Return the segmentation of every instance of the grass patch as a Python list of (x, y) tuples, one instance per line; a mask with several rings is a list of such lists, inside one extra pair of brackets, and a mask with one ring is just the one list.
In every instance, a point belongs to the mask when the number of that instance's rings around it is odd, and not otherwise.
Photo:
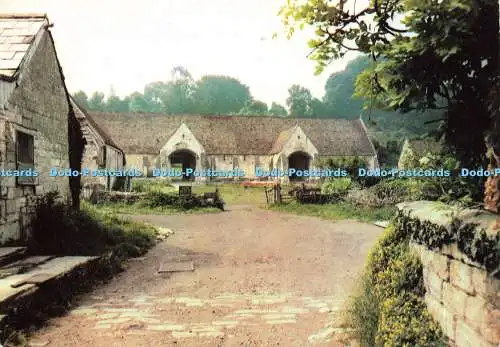
[(374, 207), (355, 206), (346, 202), (342, 202), (327, 204), (301, 204), (294, 201), (287, 204), (275, 205), (271, 205), (269, 208), (276, 211), (286, 212), (303, 215), (319, 217), (325, 219), (332, 220), (353, 219), (365, 222), (371, 222), (379, 220), (390, 220), (397, 210), (394, 206), (388, 206), (376, 208)]
[(170, 215), (182, 213), (186, 214), (209, 213), (221, 212), (219, 209), (211, 207), (199, 207), (187, 209), (175, 206), (163, 206), (151, 207), (141, 202), (130, 204), (119, 202), (115, 203), (111, 202), (93, 205), (87, 202), (82, 202), (82, 206), (86, 208), (95, 208), (102, 212), (112, 214), (146, 215), (150, 214), (159, 215)]

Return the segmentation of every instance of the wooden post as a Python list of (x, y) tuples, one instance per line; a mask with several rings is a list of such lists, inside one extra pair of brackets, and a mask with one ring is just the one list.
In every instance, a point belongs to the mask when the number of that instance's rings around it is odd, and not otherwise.
[(279, 182), (276, 186), (276, 202), (279, 204), (283, 203), (282, 202), (281, 195), (281, 188)]

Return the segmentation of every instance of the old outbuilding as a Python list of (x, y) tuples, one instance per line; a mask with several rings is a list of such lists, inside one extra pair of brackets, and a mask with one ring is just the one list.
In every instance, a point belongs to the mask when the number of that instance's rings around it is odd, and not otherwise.
[(45, 14), (7, 15), (0, 15), (0, 219), (0, 240), (3, 242), (11, 239), (24, 241), (29, 233), (30, 216), (36, 203), (36, 198), (49, 191), (58, 191), (63, 199), (72, 203), (76, 209), (79, 205), (79, 177), (50, 177), (50, 169), (54, 167), (79, 169), (82, 148), (84, 144), (78, 124), (71, 107), (62, 69), (57, 56), (53, 37), (50, 30), (51, 24)]
[(102, 129), (95, 121), (92, 116), (71, 97), (71, 103), (77, 118), (80, 124), (83, 135), (86, 141), (82, 161), (82, 169), (88, 169), (91, 173), (82, 177), (81, 179), (83, 186), (95, 185), (96, 184), (101, 186), (108, 190), (110, 190), (118, 184), (117, 180), (117, 176), (105, 175), (92, 175), (99, 170), (107, 170), (110, 172), (123, 171), (125, 164), (125, 155), (118, 145), (112, 139), (107, 132)]

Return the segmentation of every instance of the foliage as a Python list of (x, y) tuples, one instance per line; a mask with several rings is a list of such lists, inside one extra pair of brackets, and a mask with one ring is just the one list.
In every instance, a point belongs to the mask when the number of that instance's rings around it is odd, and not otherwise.
[(425, 179), (421, 179), (422, 183), (428, 191), (440, 191), (439, 198), (440, 201), (451, 203), (456, 201), (464, 205), (472, 205), (474, 201), (480, 201), (482, 198), (482, 185), (484, 182), (484, 177), (461, 177), (458, 173), (459, 168), (466, 164), (461, 163), (450, 154), (442, 153), (444, 154), (428, 154), (419, 160), (420, 167), (424, 169), (431, 168), (442, 168), (451, 171), (450, 177), (433, 177)]
[(294, 84), (288, 90), (289, 96), (286, 101), (288, 107), (290, 111), (289, 114), (293, 117), (299, 117), (310, 116), (312, 113), (312, 96), (310, 90), (300, 85)]
[(366, 55), (361, 55), (348, 63), (345, 69), (331, 74), (328, 78), (325, 87), (325, 93), (322, 100), (326, 108), (326, 112), (330, 117), (339, 118), (356, 119), (360, 118), (364, 119), (370, 132), (381, 142), (386, 142), (387, 140), (398, 141), (405, 137), (410, 137), (424, 135), (436, 129), (438, 122), (425, 124), (427, 122), (442, 118), (442, 110), (428, 110), (424, 112), (420, 112), (412, 111), (405, 114), (388, 110), (384, 110), (374, 107), (370, 107), (371, 98), (355, 92), (355, 84), (358, 77), (363, 71), (371, 66), (369, 57)]
[(257, 100), (249, 100), (251, 101), (247, 101), (245, 105), (239, 112), (240, 115), (267, 115), (268, 113), (268, 109), (267, 104), (261, 101)]
[(415, 183), (412, 181), (404, 179), (382, 179), (376, 184), (370, 187), (363, 189), (354, 189), (350, 191), (346, 197), (346, 200), (356, 206), (362, 206), (379, 207), (397, 204), (401, 202), (416, 199), (411, 195), (414, 190), (413, 187)]
[(376, 346), (422, 346), (444, 347), (449, 346), (443, 336), (439, 324), (433, 320), (426, 308), (424, 301), (418, 296), (410, 293), (392, 297), (385, 300), (382, 305), (380, 315), (380, 320), (375, 342)]
[(472, 223), (466, 223), (456, 218), (453, 219), (450, 228), (446, 228), (427, 221), (422, 221), (416, 218), (412, 218), (400, 211), (395, 218), (395, 227), (406, 232), (415, 242), (422, 244), (431, 249), (439, 249), (446, 245), (456, 242), (460, 251), (467, 255), (470, 259), (479, 263), (484, 266), (488, 272), (500, 279), (500, 251), (500, 233), (489, 237), (485, 230), (477, 228), (479, 227)]
[(226, 76), (214, 76), (208, 75), (202, 77), (196, 84), (196, 89), (194, 93), (194, 97), (196, 101), (196, 112), (203, 114), (228, 114), (232, 112), (239, 112), (252, 98), (250, 92), (249, 87), (241, 83), (238, 79)]
[(335, 169), (339, 168), (347, 170), (348, 173), (353, 176), (358, 176), (358, 169), (366, 167), (366, 161), (362, 157), (356, 156), (343, 156), (339, 157), (321, 157), (317, 159), (314, 165), (321, 169)]
[(345, 196), (348, 192), (352, 185), (352, 182), (350, 178), (346, 177), (341, 177), (343, 178), (333, 178), (328, 180), (322, 185), (321, 190), (323, 194), (331, 194), (341, 196)]
[(354, 327), (362, 346), (445, 346), (443, 335), (437, 324), (430, 316), (426, 309), (423, 299), (424, 292), (422, 266), (419, 260), (409, 249), (408, 243), (409, 239), (403, 229), (390, 224), (369, 254), (368, 261), (357, 292), (351, 299), (349, 314), (350, 320)]
[(396, 140), (389, 140), (384, 143), (379, 142), (377, 139), (373, 138), (372, 142), (377, 152), (378, 161), (381, 167), (385, 167), (392, 166), (392, 167), (397, 166), (401, 150), (401, 145), (400, 141)]
[(275, 102), (273, 102), (269, 110), (269, 115), (276, 116), (288, 116), (288, 112), (286, 108), (283, 106)]
[(28, 248), (30, 252), (38, 254), (77, 255), (99, 255), (111, 249), (118, 250), (124, 256), (138, 256), (147, 251), (155, 242), (156, 232), (155, 228), (139, 223), (121, 219), (114, 215), (100, 213), (95, 209), (86, 209), (77, 211), (62, 203), (57, 192), (50, 192), (42, 197), (38, 203), (32, 223), (32, 233), (28, 243)]
[[(484, 141), (484, 134), (492, 124), (490, 104), (496, 104), (491, 100), (500, 97), (491, 95), (499, 64), (499, 3), (493, 0), (451, 0), (447, 1), (379, 0), (370, 1), (367, 5), (347, 6), (345, 1), (333, 2), (326, 0), (290, 0), (280, 11), (289, 35), (293, 34), (296, 27), (312, 26), (315, 30), (315, 36), (308, 44), (314, 50), (309, 56), (317, 62), (317, 73), (321, 72), (332, 60), (342, 58), (348, 51), (357, 51), (371, 55), (375, 63), (359, 76), (356, 87), (358, 95), (362, 95), (378, 107), (405, 112), (416, 110), (445, 109), (442, 132), (447, 142), (461, 161), (468, 166), (484, 165), (486, 149)], [(398, 24), (396, 18), (404, 18)]]

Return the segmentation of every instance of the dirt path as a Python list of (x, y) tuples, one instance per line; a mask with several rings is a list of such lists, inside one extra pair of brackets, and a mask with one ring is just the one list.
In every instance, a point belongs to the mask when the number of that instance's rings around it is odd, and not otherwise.
[[(352, 221), (332, 222), (309, 217), (302, 217), (241, 206), (220, 214), (163, 216), (135, 216), (134, 218), (173, 229), (175, 234), (149, 252), (144, 259), (131, 261), (127, 270), (112, 281), (82, 299), (80, 305), (64, 317), (54, 319), (32, 339), (34, 344), (52, 346), (284, 346), (336, 345), (328, 338), (335, 330), (334, 321), (351, 289), (357, 275), (364, 264), (367, 252), (383, 229), (374, 226)], [(156, 273), (160, 264), (172, 259), (185, 259), (192, 258), (196, 268), (194, 272), (180, 272), (169, 275)]]

